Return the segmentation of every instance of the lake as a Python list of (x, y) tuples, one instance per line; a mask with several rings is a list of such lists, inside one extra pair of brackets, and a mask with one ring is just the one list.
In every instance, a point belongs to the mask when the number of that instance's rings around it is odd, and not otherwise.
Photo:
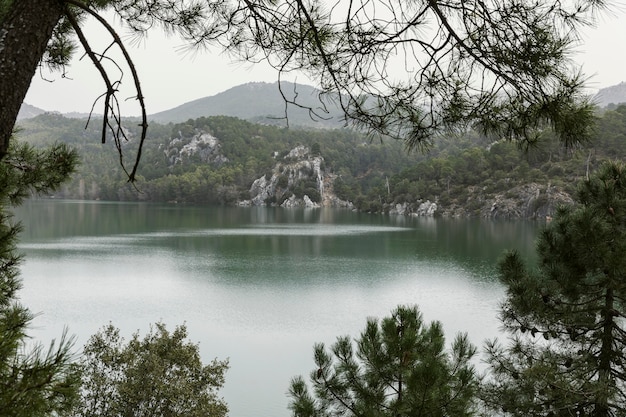
[(231, 417), (289, 417), (287, 391), (291, 377), (301, 374), (307, 376), (313, 368), (312, 351), (315, 342), (330, 344), (340, 335), (358, 336), (369, 317), (386, 317), (398, 304), (417, 304), (427, 321), (441, 320), (450, 341), (456, 332), (465, 331), (476, 345), (498, 335), (497, 309), (504, 293), (494, 274), (497, 261), (505, 249), (516, 249), (530, 260), (534, 259), (534, 242), (541, 225), (533, 222), (416, 218), (363, 214), (344, 210), (216, 207), (195, 207), (159, 204), (31, 200), (15, 211), (24, 226), (19, 249), (26, 256), (22, 269), (24, 288), (20, 291), (22, 302), (38, 315), (30, 333), (45, 344), (60, 336), (65, 326), (76, 337), (78, 350), (91, 335), (111, 321), (127, 337), (138, 330), (143, 336), (152, 322), (163, 321), (169, 329), (186, 322), (190, 340), (199, 344), (204, 361), (229, 358), (230, 364), (222, 394), (228, 403)]

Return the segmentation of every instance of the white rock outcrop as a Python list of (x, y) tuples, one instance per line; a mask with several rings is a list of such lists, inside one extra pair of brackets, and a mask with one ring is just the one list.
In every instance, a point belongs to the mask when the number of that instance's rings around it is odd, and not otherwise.
[(189, 159), (196, 156), (203, 162), (221, 165), (228, 162), (228, 158), (221, 154), (220, 144), (218, 139), (208, 133), (199, 133), (188, 139), (176, 138), (171, 141), (166, 151), (170, 164), (174, 165), (183, 162), (184, 159)]
[(422, 217), (431, 217), (435, 215), (439, 206), (435, 203), (428, 200), (420, 203), (415, 209), (415, 205), (406, 202), (404, 203), (399, 203), (390, 208), (389, 214), (394, 214), (407, 216)]
[[(322, 156), (312, 156), (309, 148), (305, 146), (297, 146), (288, 153), (282, 161), (277, 162), (271, 173), (257, 179), (253, 183), (250, 188), (250, 200), (242, 201), (238, 205), (257, 205), (278, 204), (282, 207), (319, 207), (323, 206), (340, 207), (352, 207), (352, 203), (342, 201), (332, 193), (332, 186), (328, 191), (326, 184), (332, 183), (333, 176), (325, 172), (322, 168), (324, 161)], [(316, 196), (304, 194), (298, 197), (294, 193), (294, 189), (304, 182), (308, 182), (308, 187), (315, 188)]]

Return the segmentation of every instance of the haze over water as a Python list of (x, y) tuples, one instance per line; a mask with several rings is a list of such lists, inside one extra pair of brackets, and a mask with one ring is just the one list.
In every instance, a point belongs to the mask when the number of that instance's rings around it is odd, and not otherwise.
[(126, 337), (138, 330), (143, 336), (151, 323), (161, 320), (170, 328), (186, 322), (190, 340), (198, 343), (204, 360), (230, 358), (230, 366), (222, 393), (233, 417), (288, 417), (286, 394), (291, 377), (301, 374), (307, 376), (313, 368), (312, 349), (315, 342), (330, 344), (340, 335), (358, 336), (368, 317), (383, 317), (400, 304), (418, 304), (426, 321), (441, 320), (450, 341), (456, 332), (465, 330), (476, 345), (498, 334), (497, 308), (503, 292), (494, 275), (497, 260), (505, 249), (516, 249), (531, 259), (539, 224), (521, 221), (509, 222), (420, 218), (361, 214), (343, 210), (210, 207), (190, 207), (171, 205), (35, 200), (18, 209), (15, 216), (25, 224), (19, 249), (26, 255), (22, 271), (21, 301), (35, 313), (42, 312), (35, 321), (32, 335), (47, 345), (52, 338), (59, 338), (65, 325), (77, 338), (77, 350), (90, 336), (111, 321)]

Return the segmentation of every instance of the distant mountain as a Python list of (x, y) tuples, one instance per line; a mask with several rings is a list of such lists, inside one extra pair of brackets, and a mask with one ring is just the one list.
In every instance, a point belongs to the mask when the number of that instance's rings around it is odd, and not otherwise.
[(35, 117), (41, 114), (46, 113), (46, 111), (44, 110), (28, 104), (27, 103), (23, 103), (18, 114), (17, 121), (21, 120)]
[[(334, 103), (330, 103), (326, 99), (323, 104), (318, 97), (318, 90), (310, 86), (285, 82), (281, 83), (283, 93), (288, 100), (296, 99), (298, 103), (316, 109), (317, 116), (312, 114), (307, 110), (293, 105), (286, 105), (277, 83), (253, 82), (237, 86), (218, 94), (188, 102), (172, 109), (150, 115), (149, 120), (160, 123), (177, 123), (201, 117), (218, 116), (231, 116), (258, 123), (277, 125), (286, 125), (285, 112), (287, 112), (289, 126), (330, 127), (338, 127), (343, 126), (342, 113)], [(321, 108), (324, 104), (328, 105), (326, 111)]]
[[(17, 119), (18, 121), (33, 118), (42, 114), (47, 113), (61, 114), (60, 112), (54, 111), (47, 111), (43, 109), (30, 105), (26, 103), (22, 103)], [(87, 113), (69, 112), (71, 113), (61, 113), (64, 117), (72, 119), (85, 119), (91, 116)], [(101, 118), (103, 115), (95, 113), (91, 114), (92, 118), (99, 117)]]
[[(322, 101), (319, 96), (319, 91), (311, 86), (282, 81), (282, 95), (278, 83), (251, 82), (237, 86), (215, 95), (206, 97), (182, 104), (172, 109), (149, 115), (149, 120), (160, 124), (179, 123), (202, 117), (219, 116), (228, 116), (235, 117), (255, 123), (280, 126), (295, 126), (319, 128), (339, 128), (344, 126), (343, 113), (333, 101), (326, 98)], [(18, 116), (18, 120), (33, 118), (48, 111), (23, 103), (22, 107)], [(80, 119), (88, 118), (88, 113), (64, 113), (63, 117)], [(298, 105), (286, 104), (286, 100), (296, 101)]]
[(68, 113), (63, 113), (63, 116), (67, 118), (78, 119), (86, 119), (90, 117), (93, 119), (101, 119), (103, 114), (99, 113), (92, 113), (92, 114), (81, 112), (70, 112)]
[(593, 97), (593, 101), (600, 107), (605, 107), (611, 104), (615, 104), (626, 103), (626, 82), (622, 82), (616, 85), (600, 89), (597, 94)]

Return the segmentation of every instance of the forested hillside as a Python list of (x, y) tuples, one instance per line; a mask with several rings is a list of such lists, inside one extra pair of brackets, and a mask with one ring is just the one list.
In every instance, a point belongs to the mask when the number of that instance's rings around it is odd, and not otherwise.
[[(533, 149), (522, 151), (513, 143), (489, 139), (476, 134), (452, 135), (438, 139), (427, 153), (407, 153), (402, 143), (389, 140), (379, 142), (347, 129), (327, 130), (290, 129), (252, 123), (229, 116), (203, 117), (176, 124), (151, 123), (136, 185), (129, 184), (119, 165), (117, 152), (111, 143), (100, 144), (100, 124), (93, 121), (85, 128), (85, 120), (69, 119), (57, 114), (46, 114), (22, 121), (18, 139), (39, 145), (62, 141), (76, 147), (82, 156), (82, 166), (71, 182), (59, 193), (57, 197), (114, 200), (135, 200), (205, 204), (256, 204), (299, 205), (307, 195), (307, 204), (332, 205), (340, 201), (361, 211), (409, 214), (418, 212), (421, 204), (429, 201), (436, 214), (491, 217), (542, 217), (551, 214), (558, 204), (568, 203), (576, 183), (607, 158), (622, 158), (626, 153), (626, 105), (601, 113), (594, 141), (576, 149), (566, 149), (548, 138)], [(137, 140), (138, 129), (131, 120), (127, 125), (130, 145)], [(124, 160), (132, 161), (134, 146), (128, 146)]]

